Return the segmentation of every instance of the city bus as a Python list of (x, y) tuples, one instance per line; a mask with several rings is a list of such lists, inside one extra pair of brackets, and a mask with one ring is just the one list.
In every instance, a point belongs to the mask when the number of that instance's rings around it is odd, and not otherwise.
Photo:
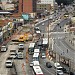
[(39, 53), (34, 53), (33, 56), (33, 61), (39, 61)]
[(33, 54), (34, 53), (35, 43), (30, 43), (29, 45), (28, 52), (29, 54)]
[(44, 75), (40, 67), (41, 66), (33, 66), (33, 69), (34, 75)]

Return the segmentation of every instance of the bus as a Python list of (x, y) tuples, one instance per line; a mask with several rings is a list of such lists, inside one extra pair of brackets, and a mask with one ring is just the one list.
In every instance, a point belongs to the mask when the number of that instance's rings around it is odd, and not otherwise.
[(44, 75), (40, 67), (41, 66), (33, 66), (33, 69), (34, 75)]
[(40, 53), (40, 49), (34, 49), (34, 53)]
[(29, 54), (33, 54), (34, 53), (35, 43), (30, 43), (29, 45), (28, 52)]
[(48, 38), (43, 38), (42, 46), (46, 49), (47, 47), (48, 49)]
[(33, 56), (33, 61), (39, 61), (39, 53), (34, 53)]

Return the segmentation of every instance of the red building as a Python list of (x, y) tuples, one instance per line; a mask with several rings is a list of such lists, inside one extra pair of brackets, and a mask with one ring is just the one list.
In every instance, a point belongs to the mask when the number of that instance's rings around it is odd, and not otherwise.
[(36, 0), (19, 0), (19, 12), (22, 13), (20, 12), (25, 13), (29, 13), (36, 12)]
[(38, 0), (19, 0), (18, 7), (18, 13), (14, 14), (16, 16), (14, 17), (22, 15), (22, 13), (32, 13), (36, 12), (36, 1)]
[(23, 12), (26, 13), (32, 13), (33, 11), (33, 6), (32, 1), (34, 0), (23, 0)]

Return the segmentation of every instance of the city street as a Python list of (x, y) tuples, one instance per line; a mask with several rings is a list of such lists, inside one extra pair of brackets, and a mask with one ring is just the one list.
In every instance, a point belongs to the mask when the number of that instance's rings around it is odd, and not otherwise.
[[(48, 42), (49, 44), (49, 48), (46, 50), (50, 51), (50, 50), (56, 53), (56, 55), (55, 60), (53, 57), (52, 60), (53, 64), (55, 64), (53, 63), (56, 62), (57, 58), (57, 54), (61, 57), (65, 57), (65, 59), (70, 59), (70, 67), (75, 68), (75, 52), (70, 46), (69, 47), (65, 41), (67, 35), (68, 37), (69, 33), (70, 32), (64, 32), (64, 26), (68, 23), (69, 23), (71, 19), (70, 20), (71, 15), (66, 19), (63, 18), (63, 17), (66, 12), (65, 10), (67, 10), (70, 14), (74, 9), (70, 6), (64, 8), (60, 11), (55, 12), (53, 11), (54, 13), (48, 16), (45, 16), (47, 17), (43, 19), (45, 20), (41, 19), (37, 19), (39, 20), (38, 23), (34, 24), (33, 22), (32, 26), (33, 25), (33, 28), (32, 27), (30, 24), (31, 23), (25, 24), (23, 26), (21, 26), (17, 27), (16, 32), (8, 38), (7, 39), (6, 41), (3, 41), (2, 45), (5, 44), (7, 44), (8, 48), (6, 52), (0, 52), (0, 75), (12, 75), (10, 71), (10, 70), (13, 71), (13, 68), (9, 69), (11, 68), (6, 68), (6, 64), (5, 66), (6, 62), (5, 64), (7, 57), (11, 56), (10, 55), (10, 51), (12, 50), (16, 50), (17, 53), (19, 49), (19, 43), (20, 43), (24, 44), (23, 57), (23, 59), (18, 59), (18, 57), (17, 55), (19, 54), (15, 54), (15, 56), (17, 56), (15, 59), (13, 57), (14, 62), (13, 60), (17, 74), (18, 75), (35, 75), (34, 70), (33, 72), (33, 67), (30, 67), (30, 64), (33, 60), (33, 55), (29, 55), (28, 52), (29, 44), (40, 40), (43, 34), (44, 36), (42, 37), (47, 38), (49, 38)], [(39, 61), (40, 65), (38, 66), (40, 66), (42, 70), (44, 75), (57, 75), (56, 72), (57, 69), (54, 66), (54, 65), (52, 65), (52, 68), (48, 68), (46, 65), (46, 62), (51, 62), (47, 56), (48, 56), (47, 54), (45, 59), (44, 57), (44, 59), (40, 57), (42, 56), (39, 54)], [(39, 27), (39, 32), (40, 30), (41, 34), (39, 37), (37, 33), (33, 32), (34, 27)], [(15, 39), (17, 35), (24, 35), (24, 36), (17, 39), (20, 42), (16, 42), (16, 43), (11, 40), (14, 39)], [(32, 39), (30, 42), (28, 39), (28, 33), (33, 33), (32, 38)], [(30, 27), (29, 28), (30, 31), (26, 32), (23, 32), (28, 28), (24, 29), (24, 27), (25, 25)], [(42, 51), (42, 52), (40, 50), (40, 53), (46, 53), (46, 51)], [(21, 38), (24, 41), (20, 41)], [(64, 73), (64, 75), (68, 75), (66, 74)], [(49, 18), (52, 17), (52, 19)], [(38, 36), (33, 36), (36, 35)], [(48, 35), (49, 33), (49, 37)], [(35, 47), (34, 48), (35, 50)], [(64, 67), (64, 64), (63, 65)]]

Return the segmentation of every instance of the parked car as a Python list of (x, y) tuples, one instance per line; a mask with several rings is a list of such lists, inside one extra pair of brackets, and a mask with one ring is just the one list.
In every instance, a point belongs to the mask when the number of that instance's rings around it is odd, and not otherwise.
[(1, 45), (1, 52), (6, 52), (7, 50), (7, 46), (3, 45), (2, 47)]
[(61, 70), (57, 70), (57, 75), (64, 75), (63, 71)]
[(5, 64), (6, 68), (11, 67), (12, 69), (13, 65), (13, 58), (12, 57), (8, 57), (6, 60)]
[(53, 67), (52, 66), (50, 62), (46, 62), (46, 66), (49, 68)]
[(69, 74), (69, 70), (67, 70), (67, 69), (63, 67), (62, 70), (63, 72)]
[(56, 62), (55, 64), (54, 62), (54, 67), (58, 69), (58, 70), (62, 70), (64, 68), (59, 64), (61, 63)]
[(18, 48), (24, 50), (24, 44), (20, 44), (19, 43)]

